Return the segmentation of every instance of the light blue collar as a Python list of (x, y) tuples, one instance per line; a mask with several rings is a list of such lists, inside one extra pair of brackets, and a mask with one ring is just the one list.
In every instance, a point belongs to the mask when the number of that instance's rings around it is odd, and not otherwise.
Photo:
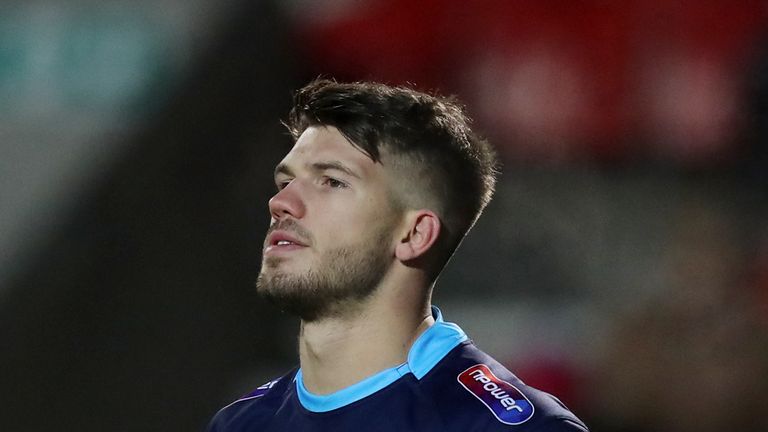
[(384, 370), (350, 386), (328, 395), (316, 395), (311, 393), (305, 388), (301, 369), (299, 369), (295, 377), (297, 393), (301, 403), (307, 410), (315, 412), (327, 412), (345, 406), (370, 395), (382, 389), (407, 374), (413, 374), (418, 380), (423, 377), (454, 348), (469, 338), (456, 324), (444, 322), (440, 310), (432, 305), (432, 314), (436, 322), (420, 335), (409, 350), (407, 361), (401, 365)]

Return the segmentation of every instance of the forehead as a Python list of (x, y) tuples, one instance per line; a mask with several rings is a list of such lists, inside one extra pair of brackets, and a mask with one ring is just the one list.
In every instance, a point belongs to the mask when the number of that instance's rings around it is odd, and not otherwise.
[(280, 164), (295, 168), (318, 163), (337, 162), (342, 164), (362, 177), (376, 176), (382, 169), (381, 165), (374, 162), (370, 157), (347, 140), (334, 126), (311, 126), (302, 133), (291, 150), (284, 158)]

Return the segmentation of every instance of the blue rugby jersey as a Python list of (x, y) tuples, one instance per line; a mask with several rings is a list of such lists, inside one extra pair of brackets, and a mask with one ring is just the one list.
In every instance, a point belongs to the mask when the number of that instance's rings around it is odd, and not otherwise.
[(503, 366), (475, 346), (457, 325), (443, 321), (440, 310), (433, 308), (435, 323), (418, 338), (411, 348), (405, 364), (382, 371), (351, 386), (329, 395), (313, 395), (303, 385), (301, 369), (296, 369), (225, 407), (216, 414), (208, 426), (208, 432), (236, 432), (331, 431), (338, 432), (385, 431), (399, 432), (490, 431), (585, 432), (588, 428), (555, 397), (526, 385)]

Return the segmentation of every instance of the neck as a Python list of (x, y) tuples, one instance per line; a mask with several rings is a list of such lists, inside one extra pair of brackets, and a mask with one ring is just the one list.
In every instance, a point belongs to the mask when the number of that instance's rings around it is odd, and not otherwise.
[(373, 296), (358, 313), (310, 322), (302, 322), (299, 343), (299, 350), (304, 386), (314, 394), (329, 394), (347, 387), (383, 370), (400, 365), (406, 361), (409, 349), (418, 337), (422, 333), (434, 323), (428, 300), (415, 302), (409, 307), (401, 301), (395, 307), (380, 296)]

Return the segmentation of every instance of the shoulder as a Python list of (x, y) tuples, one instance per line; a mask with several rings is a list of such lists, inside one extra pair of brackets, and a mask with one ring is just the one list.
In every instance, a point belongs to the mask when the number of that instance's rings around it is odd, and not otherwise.
[(548, 393), (521, 383), (519, 386), (521, 393), (525, 395), (531, 402), (533, 407), (537, 410), (530, 420), (530, 428), (525, 430), (540, 432), (588, 432), (587, 426), (556, 397)]
[(552, 395), (529, 386), (524, 383), (505, 367), (491, 357), (479, 350), (471, 343), (465, 343), (456, 349), (435, 372), (433, 376), (425, 378), (435, 399), (436, 406), (443, 407), (443, 417), (447, 419), (449, 424), (463, 425), (456, 430), (488, 431), (529, 431), (546, 432), (587, 431), (586, 427), (565, 405)]
[(261, 413), (269, 415), (270, 405), (269, 401), (282, 398), (290, 389), (296, 370), (293, 370), (287, 374), (269, 381), (265, 383), (220, 409), (214, 416), (208, 426), (207, 431), (210, 432), (229, 430), (231, 424), (240, 420), (246, 417), (252, 417)]

